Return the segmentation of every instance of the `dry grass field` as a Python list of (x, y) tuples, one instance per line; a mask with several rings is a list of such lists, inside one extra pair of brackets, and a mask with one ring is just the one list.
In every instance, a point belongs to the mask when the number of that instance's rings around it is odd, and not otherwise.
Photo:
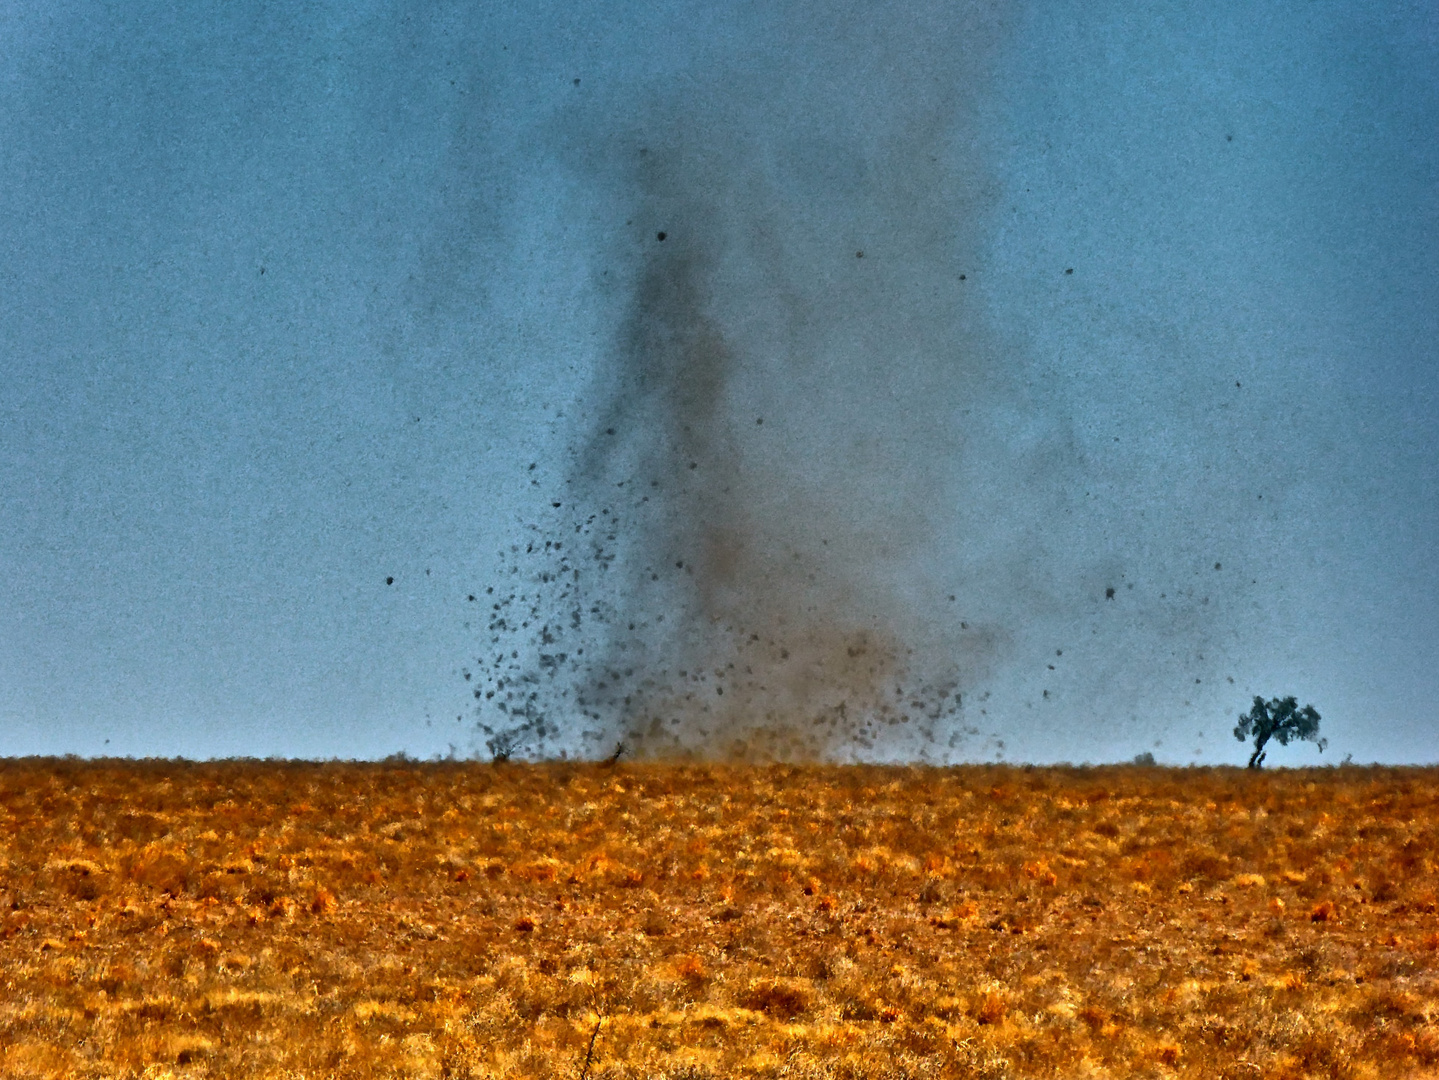
[(102, 762), (35, 760), (0, 763), (0, 1072), (10, 1077), (662, 1077), (670, 1080), (735, 1077), (1414, 1077), (1439, 1075), (1439, 916), (1436, 912), (1439, 771), (1344, 768), (1254, 774), (1233, 770), (671, 766)]

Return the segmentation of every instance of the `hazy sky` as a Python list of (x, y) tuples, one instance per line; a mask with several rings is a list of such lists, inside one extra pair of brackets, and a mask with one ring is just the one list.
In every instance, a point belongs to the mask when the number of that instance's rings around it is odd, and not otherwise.
[[(582, 601), (613, 616), (587, 633), (591, 655), (618, 656), (614, 620), (668, 628), (633, 645), (639, 664), (720, 672), (738, 646), (715, 635), (763, 623), (790, 665), (693, 730), (692, 747), (719, 746), (743, 709), (804, 710), (839, 683), (858, 634), (888, 657), (849, 700), (861, 710), (895, 677), (960, 694), (958, 712), (826, 752), (874, 758), (1243, 761), (1229, 728), (1253, 695), (1294, 694), (1319, 708), (1331, 747), (1275, 750), (1270, 762), (1439, 761), (1439, 15), (1423, 2), (1018, 3), (166, 4), (135, 1), (0, 7), (0, 754), (383, 756), (483, 749), (472, 692), (490, 653), (532, 641), (492, 632), (494, 598), (540, 571), (510, 552), (654, 483), (654, 502), (628, 502), (613, 558)], [(601, 753), (628, 721), (571, 717), (556, 696), (550, 752)], [(672, 582), (649, 568), (686, 562)]]

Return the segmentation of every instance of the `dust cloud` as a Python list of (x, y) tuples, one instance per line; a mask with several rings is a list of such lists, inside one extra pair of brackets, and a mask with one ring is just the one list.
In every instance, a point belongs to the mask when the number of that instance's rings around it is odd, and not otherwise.
[(580, 160), (618, 223), (600, 246), (596, 277), (613, 291), (614, 330), (579, 410), (583, 414), (551, 506), (502, 557), (501, 584), (490, 595), (489, 651), (469, 670), (489, 752), (541, 756), (571, 745), (578, 724), (584, 753), (797, 760), (949, 751), (979, 730), (965, 721), (966, 692), (993, 652), (993, 630), (970, 625), (924, 560), (933, 556), (958, 438), (951, 424), (985, 378), (988, 341), (967, 297), (982, 176), (964, 157), (968, 131), (954, 94), (922, 90), (814, 114), (810, 87), (801, 87), (812, 114), (800, 139), (786, 132), (797, 116), (761, 118), (777, 104), (726, 96), (724, 109), (696, 98), (659, 101), (644, 122), (596, 140), (604, 119), (585, 113), (570, 120), (605, 148)]

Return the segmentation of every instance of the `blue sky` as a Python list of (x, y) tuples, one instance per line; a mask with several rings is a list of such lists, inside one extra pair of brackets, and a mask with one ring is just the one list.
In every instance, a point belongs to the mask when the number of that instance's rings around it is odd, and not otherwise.
[[(800, 714), (835, 672), (820, 640), (868, 633), (907, 658), (906, 676), (961, 692), (963, 708), (922, 739), (909, 729), (827, 748), (838, 756), (951, 759), (1243, 761), (1229, 728), (1253, 695), (1295, 694), (1320, 708), (1331, 748), (1277, 750), (1270, 761), (1436, 761), (1439, 745), (1439, 18), (1423, 4), (1041, 4), (530, 5), (54, 5), (0, 16), (0, 572), (0, 753), (357, 756), (481, 749), (467, 671), (493, 644), (478, 600), (516, 564), (509, 547), (604, 503), (603, 485), (648, 476), (681, 449), (702, 459), (693, 484), (680, 471), (619, 540), (618, 570), (593, 597), (633, 621), (668, 612), (675, 632), (635, 646), (651, 666), (723, 668), (709, 624), (784, 626), (816, 668), (745, 705)], [(689, 746), (705, 751), (762, 722), (733, 713), (692, 728)], [(557, 698), (551, 752), (595, 752)], [(700, 574), (650, 591), (640, 569), (673, 557)], [(614, 415), (626, 421), (613, 448), (599, 439)], [(590, 654), (620, 645), (597, 628)]]

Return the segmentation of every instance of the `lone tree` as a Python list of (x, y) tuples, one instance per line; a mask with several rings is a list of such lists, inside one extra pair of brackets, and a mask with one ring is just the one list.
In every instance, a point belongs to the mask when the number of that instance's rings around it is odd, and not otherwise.
[(1294, 739), (1313, 741), (1322, 753), (1328, 741), (1318, 737), (1320, 715), (1311, 704), (1299, 710), (1296, 697), (1274, 698), (1266, 702), (1257, 695), (1248, 714), (1241, 714), (1233, 735), (1242, 743), (1253, 736), (1255, 747), (1246, 767), (1257, 770), (1261, 767), (1266, 755), (1264, 748), (1271, 738), (1286, 746)]

